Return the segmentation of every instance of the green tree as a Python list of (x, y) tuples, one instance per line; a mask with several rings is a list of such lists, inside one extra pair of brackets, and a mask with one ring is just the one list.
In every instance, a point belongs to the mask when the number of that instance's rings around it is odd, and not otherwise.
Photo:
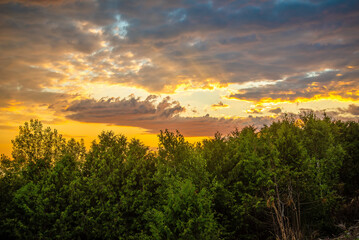
[(302, 239), (303, 235), (301, 226), (302, 222), (301, 215), (302, 217), (301, 206), (312, 192), (313, 175), (310, 168), (310, 162), (303, 144), (302, 130), (297, 126), (294, 118), (286, 116), (282, 121), (275, 122), (269, 127), (265, 127), (261, 132), (261, 138), (264, 143), (264, 148), (262, 150), (269, 165), (269, 174), (271, 179), (268, 183), (267, 201), (267, 205), (271, 210), (272, 215), (277, 237), (281, 239)]
[(212, 210), (212, 202), (210, 195), (206, 189), (198, 190), (194, 184), (189, 179), (181, 180), (174, 178), (166, 186), (165, 191), (158, 207), (151, 210), (147, 215), (153, 239), (218, 239), (219, 233), (219, 229)]
[(194, 184), (200, 188), (203, 187), (209, 187), (210, 183), (208, 172), (206, 169), (206, 161), (200, 151), (197, 151), (194, 145), (187, 142), (181, 134), (177, 131), (174, 133), (166, 130), (160, 132), (159, 136), (158, 164), (158, 168), (157, 181), (166, 181), (161, 179), (162, 178), (173, 176), (178, 176), (182, 178), (190, 179)]
[(78, 200), (76, 213), (78, 226), (77, 235), (83, 238), (114, 238), (127, 239), (146, 238), (150, 230), (145, 228), (146, 224), (144, 214), (153, 203), (153, 196), (156, 186), (153, 182), (152, 178), (155, 171), (154, 157), (142, 143), (134, 139), (129, 144), (123, 135), (116, 135), (112, 132), (104, 132), (99, 135), (99, 143), (94, 141), (85, 161), (83, 171), (83, 176), (81, 180), (73, 185), (77, 192), (76, 195)]
[(303, 127), (303, 133), (304, 145), (307, 150), (315, 177), (314, 179), (316, 190), (315, 198), (312, 200), (317, 203), (315, 212), (308, 211), (307, 219), (312, 219), (310, 225), (315, 226), (327, 232), (333, 231), (334, 218), (332, 213), (339, 203), (340, 197), (337, 190), (339, 183), (339, 171), (342, 165), (345, 154), (345, 152), (340, 142), (336, 141), (335, 135), (337, 131), (337, 129), (332, 120), (326, 115), (321, 119), (312, 113), (305, 113), (300, 117), (304, 124)]
[(314, 230), (323, 236), (337, 232), (334, 224), (344, 220), (350, 222), (355, 220), (356, 214), (342, 216), (346, 211), (358, 212), (357, 206), (359, 166), (358, 161), (359, 123), (335, 121), (326, 116), (320, 118), (312, 113), (304, 113), (298, 118), (287, 116), (259, 130), (249, 126), (225, 136), (218, 133), (212, 138), (196, 144), (189, 144), (179, 132), (161, 131), (159, 135), (159, 151), (153, 152), (137, 139), (128, 141), (123, 135), (117, 135), (112, 132), (102, 132), (87, 153), (83, 141), (66, 140), (55, 130), (45, 129), (37, 119), (20, 127), (19, 135), (13, 140), (13, 160), (1, 154), (0, 161), (0, 239), (244, 239), (306, 239)]
[[(64, 195), (63, 188), (67, 187), (76, 175), (73, 168), (76, 166), (76, 171), (79, 172), (79, 162), (85, 157), (85, 148), (83, 142), (77, 142), (73, 139), (67, 142), (56, 130), (53, 131), (49, 128), (44, 130), (41, 123), (37, 120), (33, 120), (20, 127), (19, 135), (12, 141), (13, 145), (13, 160), (3, 157), (0, 165), (2, 175), (0, 179), (0, 188), (4, 196), (1, 200), (1, 216), (0, 235), (4, 234), (8, 238), (25, 238), (29, 239), (49, 238), (49, 232), (53, 231), (53, 226), (68, 202), (68, 195)], [(61, 183), (55, 183), (49, 179), (55, 175)], [(59, 165), (64, 166), (60, 169)], [(64, 179), (64, 175), (68, 176)]]
[(12, 155), (14, 160), (19, 163), (23, 163), (34, 162), (38, 159), (48, 159), (50, 162), (57, 158), (61, 154), (66, 142), (62, 135), (57, 132), (57, 130), (52, 131), (49, 127), (44, 130), (42, 124), (39, 120), (35, 120), (31, 119), (29, 123), (25, 122), (24, 126), (19, 126), (19, 135), (15, 137), (12, 141), (13, 147)]

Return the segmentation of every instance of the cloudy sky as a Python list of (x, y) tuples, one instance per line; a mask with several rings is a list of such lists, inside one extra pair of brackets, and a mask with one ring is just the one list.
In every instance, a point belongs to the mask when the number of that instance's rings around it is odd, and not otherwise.
[(259, 128), (287, 113), (297, 114), (304, 110), (325, 111), (338, 119), (359, 120), (359, 1), (355, 0), (195, 0), (47, 0), (0, 0), (0, 153), (10, 154), (12, 140), (18, 132), (18, 126), (33, 118), (39, 119), (47, 126), (58, 129), (66, 137), (84, 138), (87, 144), (103, 130), (110, 130), (143, 140), (147, 145), (156, 146), (156, 135), (162, 129), (177, 129), (192, 141), (211, 136), (217, 131), (227, 133), (237, 127), (253, 125)]

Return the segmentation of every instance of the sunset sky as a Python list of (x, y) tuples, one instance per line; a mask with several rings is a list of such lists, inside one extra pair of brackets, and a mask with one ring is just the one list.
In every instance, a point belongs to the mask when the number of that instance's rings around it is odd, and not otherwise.
[(56, 129), (66, 137), (83, 138), (87, 145), (103, 130), (110, 130), (141, 139), (145, 144), (153, 147), (157, 145), (157, 135), (161, 129), (177, 129), (192, 142), (213, 135), (217, 131), (227, 133), (237, 127), (253, 125), (258, 128), (273, 121), (286, 113), (298, 114), (302, 111), (311, 110), (319, 113), (324, 110), (335, 119), (359, 120), (359, 0), (239, 0), (196, 1), (162, 0), (0, 0), (0, 153), (11, 154), (11, 140), (18, 134), (18, 126), (31, 119), (38, 119), (51, 128)]

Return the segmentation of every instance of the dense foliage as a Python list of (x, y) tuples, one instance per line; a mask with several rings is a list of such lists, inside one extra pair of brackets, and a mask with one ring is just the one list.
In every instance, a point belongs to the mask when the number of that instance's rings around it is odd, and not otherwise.
[(214, 138), (195, 144), (189, 144), (179, 132), (162, 131), (159, 135), (158, 151), (152, 152), (137, 139), (127, 140), (123, 135), (116, 135), (112, 132), (103, 132), (87, 152), (83, 142), (64, 139), (56, 130), (44, 129), (39, 121), (33, 120), (20, 127), (19, 135), (13, 141), (12, 159), (2, 155), (0, 173), (0, 239), (7, 239), (284, 239), (308, 239), (336, 234), (341, 230), (336, 226), (340, 223), (351, 224), (358, 220), (359, 204), (359, 122), (334, 121), (328, 117), (320, 118), (311, 113), (306, 113), (298, 118), (286, 117), (259, 130), (249, 126), (241, 130), (235, 130), (226, 137), (217, 132)]

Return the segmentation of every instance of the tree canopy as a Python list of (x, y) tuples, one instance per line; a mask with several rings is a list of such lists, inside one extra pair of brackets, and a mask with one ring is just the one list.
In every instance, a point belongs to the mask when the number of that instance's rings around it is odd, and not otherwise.
[(20, 127), (18, 136), (12, 141), (13, 146), (12, 159), (1, 154), (0, 171), (0, 239), (208, 239), (309, 239), (324, 236), (332, 236), (340, 233), (339, 223), (353, 224), (358, 220), (359, 206), (359, 123), (333, 120), (326, 116), (320, 118), (312, 113), (306, 113), (297, 118), (288, 116), (260, 129), (249, 126), (242, 129), (235, 129), (227, 136), (217, 133), (214, 137), (195, 144), (188, 143), (180, 132), (160, 131), (158, 151), (152, 151), (137, 139), (128, 139), (111, 131), (102, 132), (86, 152), (83, 141), (68, 140), (56, 131), (44, 127), (40, 121), (32, 120)]

